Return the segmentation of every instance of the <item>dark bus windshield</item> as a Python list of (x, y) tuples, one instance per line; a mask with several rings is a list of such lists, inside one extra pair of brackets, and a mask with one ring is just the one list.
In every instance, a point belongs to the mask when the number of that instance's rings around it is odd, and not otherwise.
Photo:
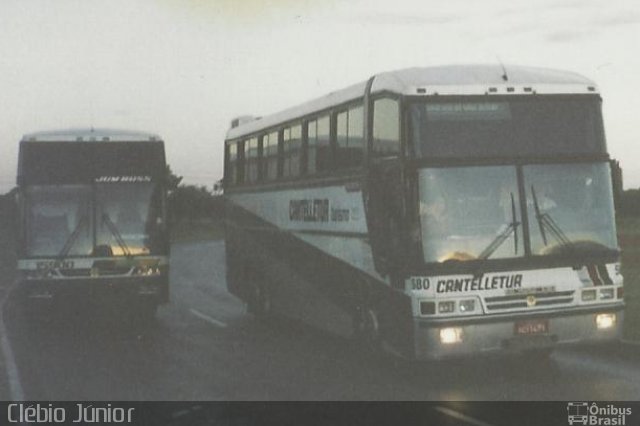
[(572, 97), (548, 96), (536, 98), (524, 97), (455, 100), (416, 102), (410, 105), (411, 135), (417, 156), (422, 158), (501, 157), (537, 157), (553, 155), (602, 154), (606, 152), (599, 97), (591, 96)]
[(520, 193), (515, 166), (501, 166), (426, 168), (419, 171), (419, 208), (424, 259), (428, 263), (456, 260), (462, 261), (524, 257), (523, 220), (520, 208), (523, 196), (527, 210), (531, 255), (538, 256), (578, 253), (583, 254), (600, 253), (617, 247), (609, 163), (600, 162), (584, 164), (523, 165), (524, 194)]
[(158, 185), (150, 182), (127, 184), (62, 185), (48, 186), (41, 185), (26, 187), (26, 254), (30, 256), (114, 256), (152, 254), (161, 250), (160, 235), (162, 216), (161, 192)]

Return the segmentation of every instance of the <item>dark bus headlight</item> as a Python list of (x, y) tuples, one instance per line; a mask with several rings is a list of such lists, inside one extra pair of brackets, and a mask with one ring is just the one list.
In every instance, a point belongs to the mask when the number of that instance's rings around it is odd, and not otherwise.
[(594, 289), (589, 289), (587, 290), (583, 290), (581, 296), (581, 300), (584, 302), (592, 301), (596, 299), (596, 290)]
[(435, 302), (431, 301), (421, 301), (420, 304), (420, 311), (421, 315), (434, 315), (435, 313)]

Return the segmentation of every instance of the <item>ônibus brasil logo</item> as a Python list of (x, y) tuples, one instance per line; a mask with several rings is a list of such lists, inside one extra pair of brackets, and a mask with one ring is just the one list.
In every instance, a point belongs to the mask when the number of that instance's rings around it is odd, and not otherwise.
[(631, 408), (625, 407), (620, 407), (614, 404), (608, 403), (569, 402), (567, 405), (567, 414), (568, 424), (572, 425), (576, 424), (588, 426), (596, 425), (611, 426), (622, 426), (627, 425), (627, 417), (632, 413)]

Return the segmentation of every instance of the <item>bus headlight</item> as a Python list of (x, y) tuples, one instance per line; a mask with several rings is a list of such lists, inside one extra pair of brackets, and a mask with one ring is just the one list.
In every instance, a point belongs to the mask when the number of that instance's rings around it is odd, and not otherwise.
[(616, 322), (616, 314), (610, 313), (606, 313), (608, 314), (597, 314), (595, 320), (597, 328), (601, 330), (610, 328), (614, 326)]
[(450, 313), (454, 312), (455, 308), (455, 301), (443, 301), (438, 303), (438, 313)]
[(160, 273), (160, 268), (156, 266), (139, 266), (133, 269), (133, 275), (138, 276), (150, 276), (159, 275)]
[(440, 329), (440, 342), (443, 344), (453, 344), (458, 343), (462, 341), (462, 329), (458, 327), (452, 327)]
[(612, 288), (607, 288), (605, 289), (600, 289), (600, 299), (602, 300), (606, 300), (613, 299), (614, 297), (614, 289)]
[(475, 303), (475, 299), (470, 299), (468, 300), (464, 300), (460, 301), (459, 306), (459, 311), (462, 313), (467, 313), (475, 311), (476, 304)]
[(584, 302), (592, 301), (596, 299), (596, 290), (594, 289), (590, 289), (588, 290), (584, 290), (582, 291), (581, 300)]

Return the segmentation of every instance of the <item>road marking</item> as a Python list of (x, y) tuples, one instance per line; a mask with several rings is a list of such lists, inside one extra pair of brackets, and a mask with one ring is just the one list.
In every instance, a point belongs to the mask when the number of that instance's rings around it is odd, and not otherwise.
[(4, 308), (9, 295), (16, 286), (17, 282), (14, 282), (7, 291), (0, 303), (0, 344), (2, 347), (2, 351), (5, 362), (5, 367), (9, 384), (10, 396), (12, 401), (24, 401), (25, 399), (24, 392), (20, 381), (19, 374), (13, 351), (11, 347), (4, 322)]
[(226, 328), (227, 324), (223, 322), (204, 314), (200, 312), (195, 309), (190, 309), (190, 312), (197, 317), (198, 317), (218, 327), (222, 328)]
[(485, 422), (468, 416), (459, 412), (446, 407), (436, 406), (435, 410), (441, 413), (456, 419), (475, 426), (493, 426), (490, 424)]

